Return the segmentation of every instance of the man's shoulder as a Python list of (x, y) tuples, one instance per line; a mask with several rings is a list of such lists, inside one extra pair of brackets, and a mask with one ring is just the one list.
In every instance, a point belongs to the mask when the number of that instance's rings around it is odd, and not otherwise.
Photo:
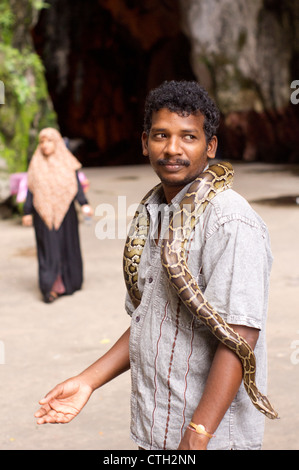
[(211, 200), (211, 204), (215, 207), (220, 208), (223, 210), (231, 212), (236, 211), (251, 211), (253, 210), (248, 201), (239, 193), (232, 189), (227, 189), (219, 193)]
[(233, 220), (239, 220), (254, 226), (265, 229), (265, 223), (259, 215), (245, 198), (234, 190), (232, 188), (221, 192), (213, 198), (207, 208), (207, 215), (211, 223), (221, 223), (229, 222)]

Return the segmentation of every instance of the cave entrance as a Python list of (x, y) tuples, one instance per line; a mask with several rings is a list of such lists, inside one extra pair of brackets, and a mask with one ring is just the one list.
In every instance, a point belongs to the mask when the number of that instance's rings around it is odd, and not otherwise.
[(50, 7), (42, 11), (38, 22), (32, 32), (35, 47), (43, 62), (49, 91), (58, 119), (58, 124), (63, 135), (69, 139), (71, 149), (84, 166), (122, 165), (144, 163), (141, 154), (140, 138), (142, 130), (144, 100), (149, 89), (160, 84), (163, 80), (180, 79), (195, 79), (190, 63), (190, 43), (181, 30), (180, 10), (178, 1), (147, 0), (143, 2), (132, 0), (79, 0), (75, 2), (71, 0), (49, 0)]

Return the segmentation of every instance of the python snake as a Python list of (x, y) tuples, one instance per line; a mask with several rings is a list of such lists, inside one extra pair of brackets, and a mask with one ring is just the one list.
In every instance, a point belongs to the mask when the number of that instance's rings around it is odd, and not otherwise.
[[(231, 328), (206, 300), (196, 281), (188, 268), (185, 253), (188, 240), (192, 231), (208, 204), (218, 193), (231, 187), (234, 173), (232, 166), (225, 161), (211, 166), (205, 171), (191, 184), (180, 205), (171, 218), (168, 229), (163, 237), (161, 247), (161, 259), (162, 265), (169, 280), (181, 300), (193, 315), (204, 323), (215, 337), (235, 353), (242, 363), (243, 371), (243, 381), (245, 389), (253, 404), (258, 410), (270, 419), (274, 419), (279, 416), (270, 403), (267, 397), (260, 392), (255, 384), (256, 362), (254, 353), (247, 341)], [(138, 287), (138, 269), (142, 252), (149, 232), (149, 218), (144, 204), (151, 194), (161, 188), (161, 183), (149, 191), (141, 201), (136, 211), (125, 245), (123, 263), (124, 277), (128, 292), (135, 308), (137, 308), (141, 300), (141, 296)]]

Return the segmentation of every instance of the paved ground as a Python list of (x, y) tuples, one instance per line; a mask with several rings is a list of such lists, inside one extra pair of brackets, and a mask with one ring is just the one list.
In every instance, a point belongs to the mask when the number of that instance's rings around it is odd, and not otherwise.
[[(22, 227), (19, 219), (0, 221), (1, 242), (0, 353), (0, 449), (6, 450), (85, 449), (128, 450), (136, 448), (129, 438), (129, 401), (130, 375), (125, 374), (95, 393), (81, 414), (71, 424), (37, 426), (33, 415), (38, 407), (38, 400), (59, 381), (79, 372), (105, 352), (129, 325), (129, 319), (124, 311), (123, 302), (125, 292), (122, 276), (122, 256), (125, 227), (129, 220), (124, 217), (130, 214), (131, 208), (157, 180), (149, 166), (128, 167), (86, 169), (85, 173), (90, 180), (89, 200), (97, 212), (91, 224), (80, 223), (81, 242), (84, 259), (85, 281), (83, 290), (70, 297), (62, 298), (52, 305), (46, 305), (41, 300), (37, 285), (37, 267), (33, 229)], [(271, 234), (274, 263), (271, 286), (268, 324), (269, 396), (280, 415), (280, 420), (267, 422), (263, 449), (299, 449), (299, 408), (297, 391), (299, 375), (299, 321), (298, 317), (299, 259), (299, 206), (294, 203), (294, 196), (299, 195), (299, 169), (262, 164), (237, 164), (234, 188), (250, 200), (267, 223)], [(112, 239), (99, 240), (99, 234), (107, 229)], [(105, 213), (106, 227), (100, 222), (103, 209), (110, 211), (109, 219)], [(253, 201), (278, 198), (274, 204)], [(118, 218), (114, 225), (113, 211)]]

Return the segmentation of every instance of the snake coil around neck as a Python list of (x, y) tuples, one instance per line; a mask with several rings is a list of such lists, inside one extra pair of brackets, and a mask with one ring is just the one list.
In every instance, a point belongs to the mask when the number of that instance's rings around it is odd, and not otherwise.
[[(161, 260), (163, 268), (170, 283), (183, 303), (196, 318), (203, 322), (214, 336), (236, 354), (242, 363), (243, 371), (243, 380), (245, 388), (254, 406), (262, 413), (270, 419), (276, 419), (278, 415), (265, 395), (260, 392), (255, 384), (256, 362), (254, 352), (246, 340), (233, 330), (213, 308), (205, 298), (190, 271), (187, 264), (185, 255), (187, 243), (191, 233), (208, 204), (218, 193), (231, 187), (234, 173), (232, 166), (225, 161), (211, 166), (198, 177), (189, 187), (179, 207), (174, 213), (161, 245)], [(145, 203), (153, 192), (157, 190), (162, 185), (158, 185), (147, 193), (140, 203), (135, 215), (125, 244), (123, 262), (123, 268), (125, 283), (133, 305), (136, 309), (141, 301), (141, 297), (138, 287), (138, 269), (143, 249), (149, 233), (149, 219)]]

